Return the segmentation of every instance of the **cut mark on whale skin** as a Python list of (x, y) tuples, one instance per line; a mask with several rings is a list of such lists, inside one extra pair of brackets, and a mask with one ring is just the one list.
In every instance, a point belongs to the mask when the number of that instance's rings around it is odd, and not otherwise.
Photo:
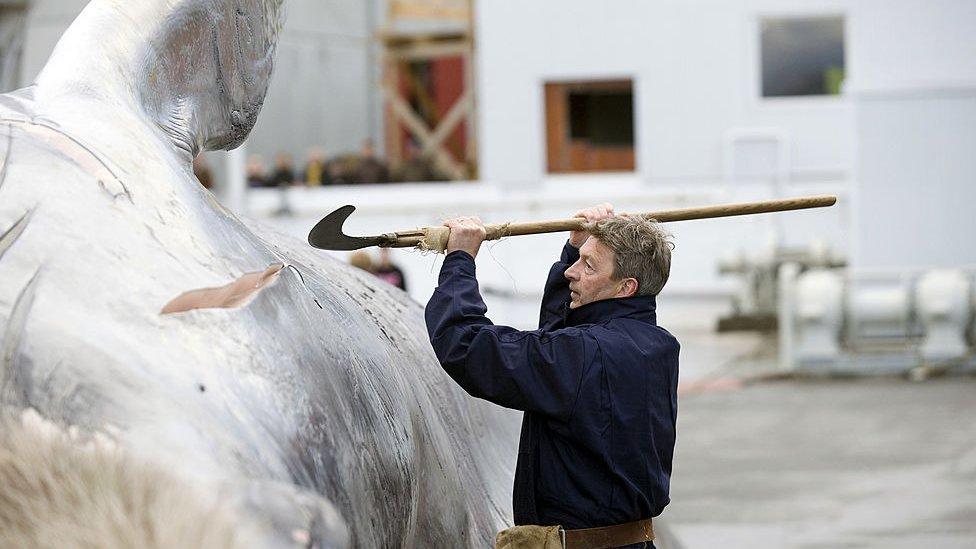
[(319, 309), (323, 309), (323, 307), (311, 289), (305, 281), (304, 277), (298, 269), (292, 265), (287, 266), (294, 271), (298, 276), (302, 284), (312, 297), (313, 298), (313, 302), (317, 305)]
[(222, 287), (193, 290), (182, 294), (168, 303), (162, 310), (160, 314), (166, 315), (204, 309), (229, 309), (242, 307), (251, 301), (257, 294), (276, 280), (284, 268), (284, 264), (272, 264), (263, 272), (247, 273), (235, 281)]
[(96, 180), (100, 188), (115, 200), (126, 199), (129, 203), (135, 204), (129, 190), (116, 173), (109, 165), (96, 151), (68, 133), (53, 122), (37, 118), (22, 120), (9, 117), (0, 117), (0, 122), (6, 124), (11, 132), (15, 129), (22, 132), (46, 145), (52, 150), (64, 155)]
[(18, 404), (25, 407), (29, 404), (30, 380), (29, 372), (21, 372), (17, 360), (28, 316), (34, 302), (35, 292), (40, 272), (39, 268), (20, 292), (11, 311), (6, 327), (0, 352), (0, 395), (7, 404)]
[(2, 189), (7, 177), (9, 161), (12, 151), (13, 141), (12, 137), (13, 133), (13, 129), (11, 125), (7, 124), (7, 142), (2, 163), (2, 168), (0, 168), (0, 189)]
[(13, 245), (21, 235), (28, 225), (34, 209), (26, 211), (23, 216), (14, 223), (14, 225), (0, 236), (0, 260), (4, 255)]

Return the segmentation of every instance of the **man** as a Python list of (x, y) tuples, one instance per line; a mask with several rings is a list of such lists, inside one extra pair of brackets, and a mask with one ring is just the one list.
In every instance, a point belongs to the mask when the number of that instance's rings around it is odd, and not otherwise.
[(249, 188), (259, 188), (268, 186), (267, 176), (263, 160), (260, 155), (253, 155), (248, 158), (246, 166), (247, 180), (247, 184)]
[(457, 218), (444, 223), (452, 229), (438, 285), (424, 313), (432, 345), (445, 371), (471, 395), (524, 412), (514, 486), (514, 528), (499, 534), (498, 547), (544, 547), (545, 541), (525, 545), (524, 539), (564, 538), (566, 547), (653, 547), (650, 518), (660, 514), (669, 501), (669, 485), (675, 433), (679, 344), (672, 335), (656, 325), (655, 299), (669, 276), (671, 245), (665, 232), (653, 221), (613, 216), (613, 206), (605, 204), (576, 213), (587, 221), (587, 231), (573, 232), (550, 273), (543, 296), (539, 330), (526, 332), (492, 324), (479, 294), (474, 260), (486, 235), (484, 225), (476, 218)]
[(318, 147), (310, 149), (308, 156), (308, 160), (302, 175), (302, 179), (307, 186), (312, 187), (327, 186), (332, 184), (328, 161), (324, 149)]
[(387, 183), (390, 181), (389, 170), (386, 163), (377, 158), (372, 140), (367, 139), (362, 142), (360, 156), (354, 178), (355, 183), (360, 184), (376, 184)]
[(279, 153), (276, 157), (275, 171), (268, 182), (269, 186), (278, 188), (280, 201), (279, 206), (273, 213), (274, 216), (290, 216), (294, 214), (289, 201), (288, 189), (295, 184), (296, 180), (292, 166), (292, 156), (286, 153)]
[(391, 253), (389, 248), (379, 248), (379, 257), (378, 262), (374, 270), (374, 274), (378, 277), (392, 285), (397, 287), (402, 290), (407, 291), (405, 275), (400, 267), (393, 263), (391, 259)]
[(275, 169), (268, 183), (270, 187), (275, 187), (283, 189), (294, 185), (296, 180), (292, 165), (292, 155), (285, 153), (277, 153), (275, 163)]
[(403, 162), (399, 165), (395, 171), (393, 179), (398, 182), (425, 182), (446, 181), (450, 179), (442, 174), (436, 167), (430, 155), (423, 152), (420, 146), (414, 140), (407, 140), (405, 149), (406, 153)]

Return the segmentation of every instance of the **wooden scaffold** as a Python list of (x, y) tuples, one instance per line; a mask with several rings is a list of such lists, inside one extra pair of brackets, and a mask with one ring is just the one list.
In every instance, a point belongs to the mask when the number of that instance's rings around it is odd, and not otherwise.
[(419, 149), (419, 154), (430, 159), (436, 169), (450, 179), (461, 180), (475, 177), (477, 170), (476, 109), (474, 78), (473, 0), (389, 0), (386, 24), (378, 35), (383, 47), (383, 77), (382, 86), (386, 115), (386, 154), (393, 166), (401, 164), (413, 146)]

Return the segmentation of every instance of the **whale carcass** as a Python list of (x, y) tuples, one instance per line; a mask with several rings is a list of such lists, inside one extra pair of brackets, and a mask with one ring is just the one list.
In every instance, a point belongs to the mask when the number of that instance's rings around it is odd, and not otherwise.
[[(517, 418), (463, 394), (440, 369), (426, 340), (420, 307), (400, 292), (314, 251), (302, 243), (234, 217), (195, 181), (190, 162), (201, 151), (239, 146), (253, 126), (266, 93), (283, 12), (282, 0), (93, 0), (69, 29), (34, 85), (0, 97), (0, 398), (5, 409), (0, 449), (0, 476), (15, 479), (0, 498), (0, 536), (43, 545), (43, 528), (65, 517), (34, 517), (28, 528), (16, 515), (39, 512), (18, 502), (18, 497), (45, 497), (44, 490), (18, 495), (12, 485), (32, 486), (30, 464), (16, 463), (17, 450), (35, 440), (55, 445), (49, 454), (63, 457), (71, 446), (84, 455), (123, 454), (120, 469), (130, 479), (136, 463), (164, 479), (226, 504), (230, 527), (247, 533), (245, 546), (482, 547), (507, 522)], [(83, 484), (73, 509), (89, 504)]]

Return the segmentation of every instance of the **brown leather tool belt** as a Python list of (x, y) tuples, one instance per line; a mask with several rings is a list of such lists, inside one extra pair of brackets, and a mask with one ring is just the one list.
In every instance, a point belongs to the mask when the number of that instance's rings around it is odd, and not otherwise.
[(638, 521), (606, 527), (571, 530), (564, 530), (565, 542), (565, 549), (606, 549), (615, 548), (637, 543), (653, 541), (654, 537), (652, 518)]

